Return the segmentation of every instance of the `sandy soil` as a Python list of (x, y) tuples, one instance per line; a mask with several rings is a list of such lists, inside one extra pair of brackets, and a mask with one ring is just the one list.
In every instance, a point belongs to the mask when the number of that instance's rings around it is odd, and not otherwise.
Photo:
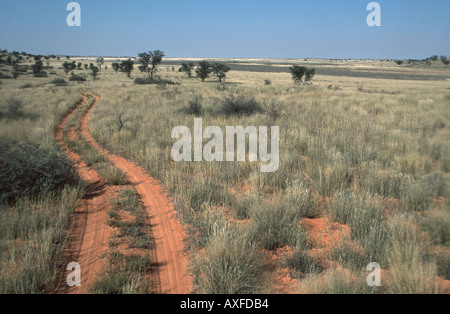
[(94, 96), (96, 100), (92, 106), (81, 119), (81, 135), (93, 146), (103, 154), (119, 169), (127, 176), (130, 182), (136, 190), (146, 211), (152, 225), (152, 232), (155, 243), (156, 264), (157, 278), (159, 278), (156, 289), (156, 293), (169, 294), (185, 294), (190, 293), (193, 289), (192, 278), (187, 270), (188, 258), (185, 252), (185, 245), (184, 240), (186, 236), (182, 226), (178, 220), (173, 205), (157, 181), (152, 178), (140, 167), (120, 157), (114, 155), (101, 147), (93, 138), (89, 132), (88, 123), (88, 118), (99, 98), (98, 96)]
[[(108, 212), (110, 209), (108, 193), (98, 174), (94, 170), (89, 168), (80, 160), (80, 156), (70, 151), (63, 139), (63, 129), (73, 113), (86, 102), (87, 97), (83, 96), (83, 100), (67, 115), (62, 119), (55, 129), (55, 136), (60, 146), (67, 154), (70, 159), (76, 163), (78, 171), (81, 177), (87, 184), (86, 194), (84, 198), (76, 208), (68, 234), (69, 238), (68, 246), (63, 253), (63, 258), (69, 263), (74, 262), (79, 264), (81, 268), (81, 287), (67, 287), (66, 278), (71, 271), (65, 271), (60, 280), (56, 293), (61, 294), (85, 294), (89, 292), (89, 287), (93, 284), (104, 265), (104, 260), (102, 256), (106, 251), (108, 247), (107, 242), (111, 234), (111, 228), (107, 226)], [(77, 138), (72, 135), (75, 132), (71, 132), (72, 138)]]

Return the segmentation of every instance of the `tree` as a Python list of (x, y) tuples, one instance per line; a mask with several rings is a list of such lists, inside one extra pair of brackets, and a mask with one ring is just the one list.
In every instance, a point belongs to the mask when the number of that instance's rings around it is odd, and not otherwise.
[(138, 69), (142, 72), (147, 72), (150, 78), (153, 78), (154, 73), (157, 71), (157, 66), (161, 63), (164, 56), (165, 56), (164, 52), (159, 50), (156, 50), (152, 52), (147, 52), (141, 53), (139, 54), (139, 58), (138, 60), (141, 65)]
[(131, 78), (131, 73), (134, 69), (134, 63), (131, 59), (127, 59), (129, 60), (123, 61), (120, 65), (120, 70), (123, 72), (127, 73), (128, 78)]
[(101, 68), (104, 63), (104, 58), (102, 57), (98, 57), (96, 60), (97, 65), (99, 70), (101, 71)]
[(290, 71), (292, 75), (292, 77), (295, 83), (303, 83), (303, 77), (305, 76), (307, 69), (306, 67), (302, 66), (295, 65), (290, 68)]
[(37, 60), (33, 66), (32, 67), (33, 73), (35, 74), (40, 73), (43, 67), (43, 62), (41, 60)]
[(95, 66), (92, 65), (91, 69), (91, 73), (90, 74), (93, 78), (94, 82), (96, 79), (99, 71), (99, 67)]
[(450, 64), (450, 60), (445, 56), (441, 56), (440, 58), (442, 63), (446, 65), (449, 65)]
[(211, 67), (214, 74), (215, 75), (219, 78), (219, 82), (222, 83), (222, 79), (223, 81), (225, 79), (227, 74), (231, 69), (228, 67), (222, 64), (218, 63), (214, 63)]
[(192, 72), (195, 66), (195, 64), (191, 62), (189, 63), (182, 63), (182, 65), (180, 69), (180, 72), (183, 72), (187, 74), (189, 78), (192, 77)]
[(303, 84), (310, 83), (314, 77), (316, 73), (316, 69), (314, 68), (309, 68), (302, 66), (295, 65), (290, 68), (290, 70), (293, 79), (295, 83), (301, 83)]
[(119, 71), (120, 67), (119, 63), (112, 63), (112, 67), (115, 72), (117, 73)]
[(314, 78), (316, 71), (316, 69), (314, 68), (307, 68), (307, 69), (305, 73), (305, 83), (313, 82), (312, 81), (313, 77)]
[(68, 62), (64, 62), (63, 65), (64, 70), (66, 74), (67, 74), (72, 71), (72, 73), (74, 69), (75, 70), (77, 66), (76, 65), (75, 61), (71, 62), (73, 63)]
[(196, 75), (201, 78), (204, 83), (205, 80), (213, 71), (210, 63), (206, 61), (201, 61), (198, 66), (196, 70)]
[(82, 64), (80, 61), (77, 66), (78, 70), (82, 70)]
[(84, 64), (84, 69), (87, 70), (88, 69), (88, 65), (86, 64)]

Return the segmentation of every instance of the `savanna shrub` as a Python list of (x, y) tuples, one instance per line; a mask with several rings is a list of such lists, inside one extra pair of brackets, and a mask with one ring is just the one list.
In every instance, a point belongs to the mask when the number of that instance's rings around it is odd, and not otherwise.
[(252, 97), (242, 96), (230, 96), (223, 100), (219, 113), (227, 116), (238, 115), (236, 116), (244, 115), (249, 116), (257, 113), (261, 113), (264, 111), (262, 105), (256, 100)]
[(69, 81), (84, 82), (86, 81), (86, 77), (81, 75), (76, 75), (74, 74), (69, 77)]
[(57, 86), (66, 86), (67, 84), (67, 83), (64, 79), (60, 78), (55, 78), (51, 83)]
[(186, 107), (181, 109), (181, 113), (182, 112), (186, 114), (199, 116), (203, 113), (202, 98), (201, 96), (196, 96), (191, 100), (189, 101), (189, 105)]
[(22, 102), (13, 98), (11, 98), (6, 101), (6, 106), (2, 106), (0, 109), (0, 118), (17, 119), (18, 119), (24, 116), (22, 104)]
[(2, 153), (0, 156), (0, 203), (11, 203), (20, 196), (25, 195), (32, 197), (37, 197), (42, 191), (57, 191), (61, 190), (67, 185), (75, 185), (79, 179), (73, 165), (62, 155), (55, 149), (44, 149), (32, 144), (19, 144), (13, 140), (0, 139), (0, 150)]
[(48, 77), (48, 74), (45, 72), (37, 72), (39, 73), (34, 73), (33, 76), (37, 78), (44, 78)]
[(140, 85), (176, 85), (176, 83), (169, 80), (167, 80), (159, 78), (153, 78), (147, 77), (145, 78), (136, 78), (134, 81), (135, 84)]

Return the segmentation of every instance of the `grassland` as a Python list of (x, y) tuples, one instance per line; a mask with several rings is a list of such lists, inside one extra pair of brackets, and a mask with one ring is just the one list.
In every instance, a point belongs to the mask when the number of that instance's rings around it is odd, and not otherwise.
[[(35, 78), (25, 75), (16, 80), (1, 80), (2, 99), (17, 98), (24, 104), (24, 112), (41, 118), (2, 119), (1, 136), (53, 146), (52, 125), (86, 91), (102, 96), (89, 119), (90, 132), (102, 146), (139, 164), (162, 183), (173, 198), (180, 219), (189, 235), (190, 268), (195, 278), (195, 292), (206, 293), (299, 293), (448, 293), (450, 209), (449, 179), (450, 159), (450, 83), (444, 79), (450, 77), (450, 70), (436, 64), (430, 67), (396, 66), (393, 62), (345, 61), (301, 61), (295, 63), (315, 64), (319, 70), (313, 85), (294, 85), (286, 69), (292, 61), (232, 60), (228, 64), (236, 64), (223, 85), (210, 78), (205, 83), (177, 72), (181, 60), (171, 60), (160, 67), (159, 75), (179, 85), (136, 85), (122, 73), (114, 73), (107, 59), (108, 70), (103, 69), (98, 80), (58, 87), (50, 83), (54, 77), (68, 78), (59, 67), (62, 62), (52, 61), (56, 74), (47, 78)], [(258, 163), (243, 162), (203, 163), (174, 163), (169, 155), (174, 141), (171, 137), (171, 129), (182, 124), (192, 128), (195, 116), (182, 111), (194, 100), (199, 101), (204, 125), (231, 126), (280, 126), (280, 168), (276, 173), (260, 174)], [(219, 113), (223, 100), (236, 95), (252, 97), (265, 108), (264, 112), (249, 116), (226, 116)], [(383, 270), (382, 287), (369, 288), (365, 281), (368, 274), (365, 267), (372, 262), (378, 262)], [(13, 256), (10, 252), (17, 249), (17, 238), (7, 237), (2, 243), (2, 259)], [(8, 264), (2, 262), (2, 282), (7, 274), (18, 282), (24, 282), (8, 270), (19, 262), (10, 259)], [(8, 214), (9, 209), (2, 212), (9, 221), (16, 218)], [(135, 70), (132, 78), (146, 76)], [(31, 83), (31, 88), (20, 88)]]

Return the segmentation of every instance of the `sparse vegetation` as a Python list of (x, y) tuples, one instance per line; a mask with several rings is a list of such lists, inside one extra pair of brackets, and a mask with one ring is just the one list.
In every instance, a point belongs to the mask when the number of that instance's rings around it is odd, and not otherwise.
[[(448, 84), (443, 78), (447, 69), (439, 57), (407, 61), (399, 68), (390, 60), (381, 61), (376, 71), (353, 70), (353, 66), (365, 66), (367, 61), (323, 60), (324, 66), (311, 59), (304, 61), (318, 69), (316, 78), (314, 68), (294, 66), (296, 75), (290, 72), (291, 61), (220, 61), (223, 66), (234, 69), (227, 73), (227, 84), (217, 84), (217, 64), (201, 61), (195, 72), (204, 83), (189, 78), (188, 70), (171, 71), (184, 63), (194, 70), (192, 62), (165, 60), (167, 71), (153, 72), (150, 60), (143, 74), (133, 75), (135, 84), (111, 71), (95, 83), (69, 84), (63, 78), (67, 63), (67, 80), (73, 76), (70, 62), (51, 60), (53, 78), (33, 78), (32, 65), (42, 58), (19, 61), (0, 56), (2, 75), (12, 78), (15, 63), (20, 73), (16, 80), (3, 80), (0, 107), (0, 140), (9, 148), (2, 148), (0, 167), (6, 179), (0, 179), (3, 202), (0, 214), (1, 246), (0, 292), (45, 293), (52, 289), (61, 263), (59, 258), (66, 241), (64, 229), (84, 189), (56, 147), (52, 132), (54, 125), (92, 85), (101, 97), (89, 120), (89, 128), (97, 142), (115, 154), (131, 160), (144, 168), (163, 185), (175, 202), (178, 217), (185, 224), (196, 293), (277, 293), (277, 276), (287, 276), (292, 291), (315, 293), (443, 293), (440, 277), (448, 280), (449, 210), (449, 129)], [(148, 224), (132, 186), (125, 186), (128, 179), (80, 135), (79, 119), (92, 103), (91, 99), (74, 114), (64, 130), (64, 136), (71, 149), (82, 156), (84, 163), (95, 169), (107, 184), (113, 185), (119, 196), (111, 201), (108, 224), (114, 229), (105, 258), (107, 266), (90, 292), (96, 293), (149, 293), (152, 285), (147, 279), (154, 258), (147, 254), (153, 246)], [(259, 162), (234, 162), (174, 163), (170, 157), (172, 128), (181, 125), (191, 126), (194, 117), (202, 117), (204, 125), (231, 126), (280, 126), (280, 169), (274, 173), (260, 173)], [(377, 261), (383, 268), (382, 288), (367, 287), (366, 265)], [(105, 59), (103, 65), (131, 76), (136, 59)], [(426, 73), (413, 72), (415, 68), (426, 69)], [(323, 227), (317, 220), (328, 222)], [(291, 76), (299, 85), (292, 85)]]
[(203, 61), (199, 62), (196, 72), (197, 77), (201, 78), (203, 82), (208, 78), (211, 73), (213, 73), (212, 65), (208, 62), (206, 61)]
[(249, 116), (254, 114), (263, 112), (263, 107), (256, 99), (252, 97), (248, 97), (241, 95), (239, 96), (230, 96), (224, 99), (220, 108), (219, 113), (227, 116), (240, 115), (244, 115)]

